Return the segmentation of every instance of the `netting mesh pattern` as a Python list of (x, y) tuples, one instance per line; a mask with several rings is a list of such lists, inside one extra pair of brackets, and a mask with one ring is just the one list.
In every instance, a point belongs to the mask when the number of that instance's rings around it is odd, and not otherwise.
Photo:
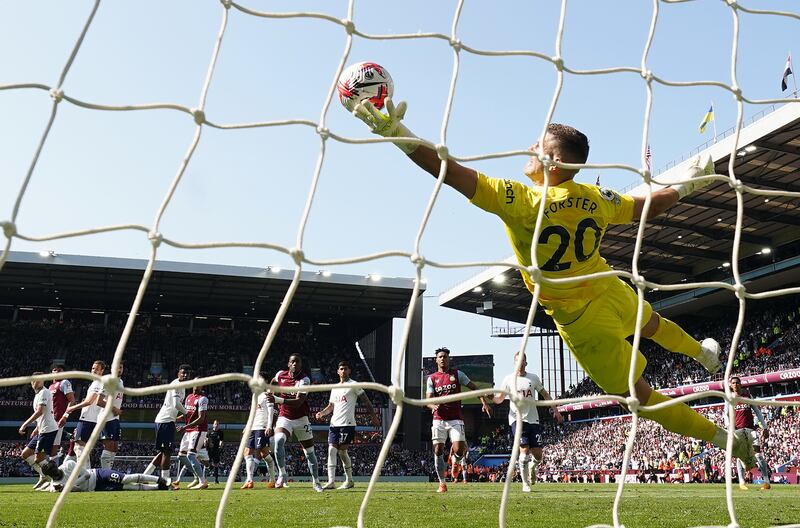
[[(220, 0), (220, 25), (196, 107), (172, 103), (138, 104), (119, 106), (96, 104), (64, 92), (62, 87), (102, 2), (95, 1), (54, 87), (35, 83), (0, 84), (0, 90), (47, 90), (52, 98), (51, 112), (18, 193), (9, 219), (1, 223), (6, 241), (0, 260), (0, 270), (5, 263), (14, 239), (38, 242), (126, 230), (142, 231), (151, 243), (150, 255), (125, 326), (114, 353), (110, 372), (118, 372), (142, 300), (151, 278), (160, 245), (189, 249), (220, 248), (260, 248), (285, 253), (295, 262), (292, 282), (256, 359), (253, 371), (258, 373), (297, 290), (303, 264), (328, 266), (347, 264), (394, 256), (407, 257), (416, 268), (416, 280), (407, 316), (410, 321), (419, 296), (423, 269), (427, 266), (442, 268), (459, 268), (509, 265), (505, 262), (433, 262), (420, 253), (421, 241), (445, 176), (446, 160), (473, 161), (514, 156), (531, 156), (527, 150), (500, 152), (461, 158), (450, 154), (447, 145), (447, 130), (459, 77), (461, 53), (491, 57), (524, 56), (551, 64), (558, 78), (542, 131), (548, 126), (559, 102), (565, 73), (576, 75), (605, 75), (624, 72), (640, 75), (648, 96), (644, 117), (640, 167), (621, 164), (562, 165), (571, 168), (621, 169), (638, 175), (644, 183), (662, 185), (676, 182), (655, 180), (646, 166), (645, 150), (648, 143), (654, 83), (666, 86), (712, 86), (728, 91), (737, 104), (737, 118), (728, 176), (709, 176), (729, 184), (736, 194), (737, 217), (732, 259), (733, 283), (715, 282), (672, 284), (654, 284), (639, 273), (638, 263), (645, 223), (639, 224), (631, 272), (616, 271), (588, 276), (615, 275), (631, 280), (638, 292), (637, 328), (641, 328), (645, 287), (675, 290), (703, 287), (724, 288), (734, 292), (739, 301), (739, 315), (731, 349), (735, 351), (742, 330), (746, 300), (800, 293), (800, 287), (757, 293), (748, 292), (740, 277), (738, 265), (743, 213), (743, 193), (800, 197), (798, 193), (750, 188), (735, 177), (734, 162), (743, 123), (743, 104), (798, 103), (796, 99), (748, 99), (739, 87), (736, 67), (739, 50), (740, 13), (800, 19), (796, 13), (748, 8), (731, 0), (723, 1), (730, 9), (733, 28), (730, 82), (702, 81), (678, 82), (663, 78), (648, 69), (648, 56), (658, 22), (661, 5), (697, 0), (652, 0), (652, 17), (640, 65), (597, 69), (575, 69), (561, 53), (568, 1), (562, 0), (554, 56), (531, 50), (488, 50), (474, 48), (459, 39), (459, 23), (464, 2), (459, 0), (453, 14), (450, 34), (432, 33), (396, 34), (371, 34), (358, 30), (354, 21), (354, 0), (349, 1), (346, 19), (313, 12), (262, 12), (228, 0)], [(341, 136), (326, 127), (326, 119), (335, 93), (336, 79), (347, 64), (354, 37), (373, 40), (434, 39), (453, 49), (452, 75), (439, 140), (433, 146), (442, 160), (441, 170), (422, 217), (413, 248), (409, 251), (397, 250), (333, 260), (312, 260), (304, 255), (303, 237), (325, 158), (325, 144), (330, 140), (354, 144), (388, 142), (382, 138), (352, 138)], [(62, 103), (66, 102), (85, 109), (107, 111), (133, 111), (168, 110), (184, 113), (195, 123), (195, 131), (150, 226), (136, 224), (99, 226), (91, 229), (34, 236), (25, 233), (17, 223), (18, 212)], [(203, 243), (184, 243), (161, 234), (160, 223), (207, 127), (225, 130), (300, 125), (314, 128), (321, 141), (311, 186), (302, 215), (294, 248), (262, 241), (214, 241)], [(249, 16), (273, 19), (313, 18), (341, 27), (346, 43), (317, 122), (301, 119), (226, 124), (216, 123), (205, 114), (206, 100), (232, 10)], [(397, 407), (358, 514), (358, 527), (364, 527), (370, 499), (403, 414), (404, 406), (446, 402), (498, 392), (490, 389), (431, 399), (406, 398), (399, 379), (411, 328), (405, 325), (401, 349), (395, 360), (392, 386), (360, 382), (352, 386), (385, 392)], [(231, 473), (237, 475), (255, 414), (257, 394), (272, 387), (262, 378), (234, 372), (201, 378), (202, 385), (236, 381), (248, 383), (253, 392), (251, 408)], [(547, 401), (546, 406), (610, 398), (628, 406), (633, 416), (624, 456), (623, 473), (628, 468), (642, 403), (635, 397), (633, 365), (629, 376), (630, 398), (603, 396)], [(498, 525), (505, 526), (509, 486), (518, 454), (521, 428), (518, 426), (499, 511)], [(731, 527), (738, 526), (732, 496), (730, 458), (733, 436), (729, 433), (726, 460), (726, 497)], [(652, 407), (652, 409), (711, 396), (753, 403), (757, 401), (734, 397), (728, 386), (724, 390), (684, 396)], [(100, 380), (109, 394), (119, 390), (120, 379), (110, 374), (100, 378), (85, 372), (69, 371), (56, 377)], [(55, 526), (60, 511), (79, 472), (73, 472), (50, 513), (47, 526)], [(160, 393), (177, 386), (160, 385), (142, 388), (123, 388), (122, 393), (132, 396)], [(619, 483), (612, 511), (613, 527), (622, 526), (619, 513), (625, 482), (624, 477)], [(234, 479), (228, 479), (217, 511), (216, 526), (221, 526)], [(21, 385), (36, 379), (52, 380), (53, 374), (0, 379), (0, 386)], [(542, 276), (534, 251), (533, 264), (528, 268), (513, 264), (516, 269), (527, 271), (538, 284), (549, 280)], [(78, 463), (84, 464), (98, 440), (102, 427), (95, 428)], [(532, 296), (525, 330), (529, 330), (538, 306), (539, 285)], [(533, 239), (538, 239), (545, 207), (540, 207)], [(102, 424), (111, 416), (110, 398), (97, 423)], [(334, 385), (315, 385), (303, 391), (330, 391)], [(648, 193), (642, 216), (646, 219), (652, 198)], [(725, 374), (730, 377), (734, 354), (730, 354)], [(758, 400), (759, 405), (787, 405), (783, 402)], [(637, 329), (632, 347), (635, 354), (641, 337)], [(196, 379), (179, 384), (186, 389), (199, 383)], [(587, 277), (572, 277), (558, 282), (582, 281)], [(554, 163), (541, 156), (546, 171)], [(516, 393), (505, 394), (514, 402), (518, 402)], [(296, 392), (297, 388), (280, 388), (284, 392)], [(520, 347), (525, 350), (526, 337)]]

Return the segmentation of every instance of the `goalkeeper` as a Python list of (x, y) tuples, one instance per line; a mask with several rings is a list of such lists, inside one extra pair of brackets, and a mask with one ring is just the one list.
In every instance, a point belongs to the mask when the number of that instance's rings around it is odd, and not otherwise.
[[(573, 181), (578, 170), (551, 165), (546, 174), (544, 165), (537, 155), (532, 155), (522, 171), (534, 184), (529, 186), (511, 180), (492, 178), (448, 159), (444, 181), (480, 208), (496, 215), (502, 220), (519, 264), (528, 267), (532, 265), (531, 252), (535, 251), (542, 276), (553, 280), (612, 270), (598, 251), (602, 237), (609, 224), (625, 224), (640, 220), (645, 200)], [(638, 298), (633, 289), (614, 275), (559, 284), (542, 282), (538, 301), (555, 322), (559, 333), (587, 374), (608, 394), (629, 396), (628, 380), (632, 349), (626, 338), (634, 333)], [(672, 321), (661, 317), (645, 301), (641, 335), (654, 341), (669, 351), (686, 355), (698, 361), (712, 374), (720, 370), (719, 345), (713, 338), (698, 342)], [(670, 431), (704, 440), (725, 450), (727, 433), (682, 402), (655, 410), (640, 411), (640, 415), (656, 421)], [(535, 153), (541, 152), (553, 162), (583, 165), (588, 158), (589, 142), (584, 134), (568, 125), (549, 124), (543, 145), (536, 144), (530, 149)], [(649, 212), (654, 217), (666, 211), (684, 197), (710, 183), (704, 176), (713, 172), (713, 161), (707, 156), (695, 158), (679, 184), (653, 191)], [(387, 116), (367, 101), (360, 102), (353, 113), (368, 125), (373, 133), (389, 138), (416, 138), (401, 122), (407, 108), (404, 102), (396, 106), (386, 99)], [(394, 142), (417, 166), (437, 177), (442, 163), (436, 150), (418, 140), (398, 139)], [(647, 359), (637, 350), (635, 364), (635, 394), (641, 403), (651, 406), (671, 399), (653, 390), (643, 376)], [(748, 467), (755, 467), (756, 462), (750, 437), (736, 432), (732, 453)], [(539, 207), (545, 207), (539, 239), (532, 240)], [(533, 293), (535, 280), (523, 270), (522, 277), (528, 289)], [(549, 184), (546, 197), (542, 188), (546, 176)]]

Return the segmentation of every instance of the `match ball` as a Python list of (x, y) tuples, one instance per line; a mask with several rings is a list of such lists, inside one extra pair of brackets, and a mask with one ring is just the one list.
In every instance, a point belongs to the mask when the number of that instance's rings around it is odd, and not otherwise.
[(383, 67), (373, 62), (361, 62), (349, 66), (340, 75), (337, 85), (340, 101), (347, 110), (352, 112), (358, 103), (364, 100), (368, 100), (379, 110), (383, 108), (385, 99), (393, 95), (393, 82), (389, 72)]

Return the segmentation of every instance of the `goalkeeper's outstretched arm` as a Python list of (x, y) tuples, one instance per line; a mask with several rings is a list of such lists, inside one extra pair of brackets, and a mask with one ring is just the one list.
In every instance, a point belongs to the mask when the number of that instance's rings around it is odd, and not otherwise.
[[(385, 104), (388, 114), (383, 114), (378, 110), (367, 100), (363, 101), (357, 105), (354, 111), (354, 115), (366, 123), (374, 134), (389, 138), (417, 138), (402, 122), (407, 107), (406, 103), (402, 102), (395, 106), (390, 98), (386, 98)], [(425, 145), (403, 141), (396, 141), (395, 145), (410, 157), (412, 161), (424, 170), (435, 177), (439, 176), (441, 165), (441, 161), (435, 149)], [(470, 200), (475, 195), (477, 184), (477, 171), (463, 166), (452, 160), (448, 160), (444, 182), (458, 191)]]
[[(694, 157), (686, 171), (682, 176), (679, 183), (651, 192), (651, 203), (648, 216), (652, 218), (663, 213), (684, 197), (710, 184), (711, 179), (699, 179), (714, 174), (714, 164), (712, 158), (708, 155)], [(636, 196), (634, 206), (634, 220), (641, 220), (645, 198)]]

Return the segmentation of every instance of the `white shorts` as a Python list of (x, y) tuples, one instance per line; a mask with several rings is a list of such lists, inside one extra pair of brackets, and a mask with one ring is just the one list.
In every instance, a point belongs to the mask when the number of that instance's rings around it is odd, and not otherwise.
[(58, 448), (61, 446), (64, 427), (62, 427), (57, 430), (57, 433), (54, 440), (54, 447)]
[(184, 433), (180, 443), (179, 452), (181, 453), (196, 452), (204, 446), (207, 433), (206, 431), (190, 431)]
[(434, 419), (432, 423), (432, 444), (444, 444), (449, 435), (451, 442), (464, 442), (466, 439), (463, 420), (440, 420)]
[(760, 448), (760, 435), (758, 429), (743, 428), (742, 430), (746, 431), (746, 432), (750, 437), (752, 441), (753, 448)]
[(275, 430), (281, 428), (287, 431), (290, 437), (294, 434), (295, 438), (300, 442), (314, 438), (309, 419), (307, 416), (292, 420), (282, 416), (279, 416), (275, 425)]

